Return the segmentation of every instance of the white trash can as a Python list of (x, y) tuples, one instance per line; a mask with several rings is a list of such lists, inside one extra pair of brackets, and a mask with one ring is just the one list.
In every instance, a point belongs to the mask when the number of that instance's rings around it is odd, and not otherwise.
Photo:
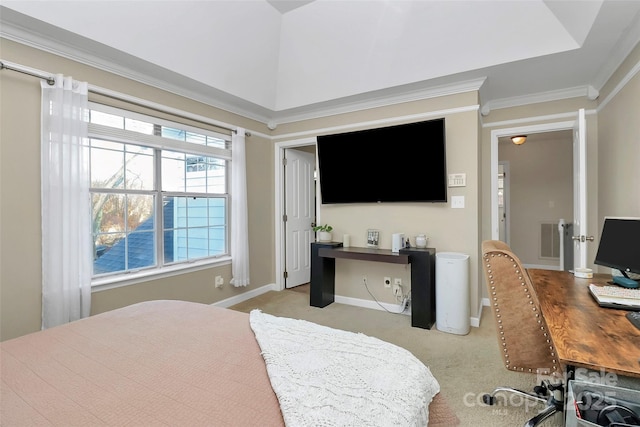
[(436, 256), (436, 328), (441, 331), (454, 334), (465, 335), (469, 333), (470, 329), (469, 280), (469, 255), (455, 252), (438, 252)]

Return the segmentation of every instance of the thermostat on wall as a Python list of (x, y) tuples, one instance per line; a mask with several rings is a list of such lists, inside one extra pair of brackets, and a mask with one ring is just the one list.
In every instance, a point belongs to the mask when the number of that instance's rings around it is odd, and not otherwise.
[(466, 173), (457, 173), (455, 174), (449, 174), (448, 177), (448, 187), (462, 187), (466, 186)]

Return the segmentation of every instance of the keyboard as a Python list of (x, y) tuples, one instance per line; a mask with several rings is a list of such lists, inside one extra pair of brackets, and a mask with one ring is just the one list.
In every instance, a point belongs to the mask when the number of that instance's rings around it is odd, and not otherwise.
[(623, 287), (610, 285), (600, 286), (594, 284), (590, 284), (589, 289), (592, 295), (601, 306), (611, 307), (612, 306), (628, 306), (632, 308), (640, 309), (640, 288), (625, 288)]

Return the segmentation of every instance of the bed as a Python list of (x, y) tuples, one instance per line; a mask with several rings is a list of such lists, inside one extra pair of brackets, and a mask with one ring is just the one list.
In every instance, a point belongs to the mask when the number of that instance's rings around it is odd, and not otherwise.
[[(1, 353), (0, 426), (45, 425), (80, 426), (94, 425), (253, 426), (305, 425), (284, 417), (279, 400), (286, 400), (274, 391), (271, 376), (275, 371), (258, 341), (253, 322), (268, 316), (259, 312), (250, 314), (198, 303), (162, 300), (140, 303), (0, 343)], [(457, 419), (439, 393), (427, 399), (429, 426), (456, 425)], [(280, 378), (280, 384), (290, 384)]]

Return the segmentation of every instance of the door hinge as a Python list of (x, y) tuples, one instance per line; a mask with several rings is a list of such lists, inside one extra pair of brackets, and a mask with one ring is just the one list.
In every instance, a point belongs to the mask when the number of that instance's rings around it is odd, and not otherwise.
[(286, 280), (288, 277), (288, 272), (286, 271), (284, 271), (283, 276)]
[(283, 222), (287, 222), (288, 218), (287, 219), (287, 214), (284, 214), (283, 217)]
[(285, 157), (283, 157), (282, 162), (283, 166), (286, 166), (287, 164), (287, 158)]

